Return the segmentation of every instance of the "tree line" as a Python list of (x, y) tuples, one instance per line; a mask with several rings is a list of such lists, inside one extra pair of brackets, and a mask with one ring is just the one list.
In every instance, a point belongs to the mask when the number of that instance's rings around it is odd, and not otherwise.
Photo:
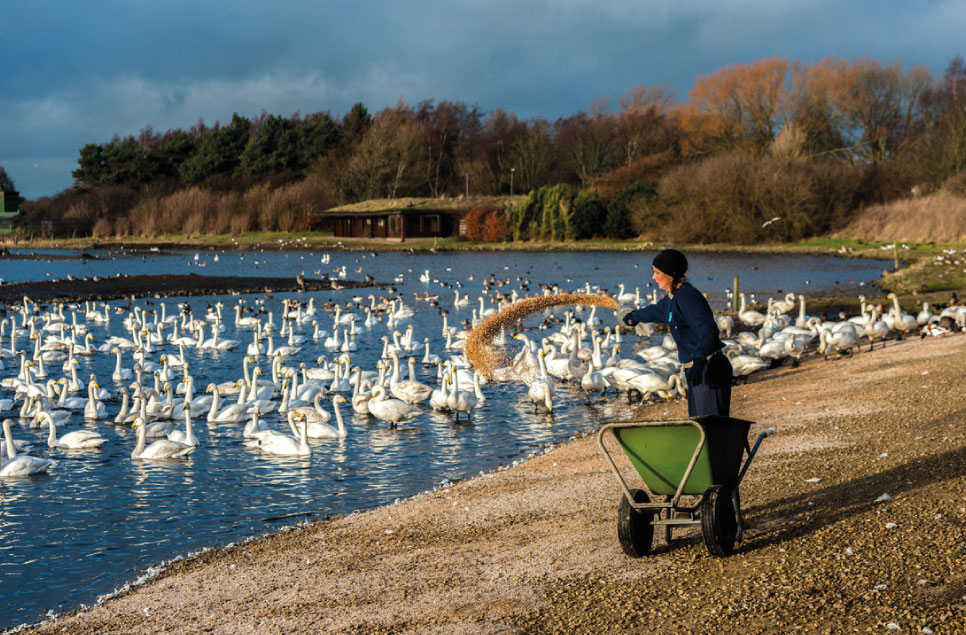
[[(41, 215), (93, 219), (105, 233), (182, 231), (186, 224), (202, 232), (298, 228), (308, 213), (369, 198), (427, 197), (529, 193), (526, 203), (488, 226), (487, 236), (497, 235), (503, 226), (508, 240), (572, 240), (598, 236), (620, 238), (639, 235), (654, 239), (698, 242), (796, 239), (833, 230), (861, 207), (905, 196), (912, 190), (940, 189), (962, 180), (966, 161), (966, 64), (957, 56), (938, 79), (923, 68), (831, 58), (807, 64), (776, 57), (745, 64), (734, 64), (697, 79), (683, 102), (666, 88), (642, 86), (630, 89), (613, 106), (601, 100), (584, 111), (552, 121), (541, 118), (522, 119), (500, 108), (487, 112), (458, 101), (401, 102), (373, 114), (360, 102), (339, 118), (325, 112), (285, 116), (263, 113), (253, 120), (235, 113), (228, 123), (157, 133), (147, 126), (140, 134), (81, 147), (72, 189), (23, 205), (26, 211)], [(151, 218), (150, 230), (139, 230), (138, 218)], [(266, 213), (266, 197), (279, 200)]]

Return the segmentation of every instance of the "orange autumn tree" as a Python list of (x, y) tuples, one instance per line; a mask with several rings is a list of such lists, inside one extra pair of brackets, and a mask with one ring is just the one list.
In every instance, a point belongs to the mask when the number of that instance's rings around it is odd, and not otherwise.
[(782, 125), (786, 114), (788, 61), (784, 58), (774, 57), (749, 64), (734, 64), (707, 76), (700, 77), (688, 95), (689, 101), (680, 110), (680, 120), (684, 135), (682, 150), (685, 155), (701, 155), (738, 149), (757, 151), (767, 148)]

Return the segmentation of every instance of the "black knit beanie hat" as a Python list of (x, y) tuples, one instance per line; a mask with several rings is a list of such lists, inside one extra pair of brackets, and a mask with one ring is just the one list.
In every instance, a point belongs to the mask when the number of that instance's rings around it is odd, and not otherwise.
[(686, 256), (680, 251), (673, 249), (665, 249), (656, 255), (653, 260), (653, 266), (664, 273), (674, 278), (680, 278), (685, 274), (688, 268), (688, 262)]

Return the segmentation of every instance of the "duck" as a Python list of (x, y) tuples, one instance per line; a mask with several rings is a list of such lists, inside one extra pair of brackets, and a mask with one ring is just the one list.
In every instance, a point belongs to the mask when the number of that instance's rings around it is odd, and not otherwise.
[(131, 456), (136, 460), (163, 460), (181, 458), (185, 457), (196, 449), (197, 447), (166, 438), (157, 440), (146, 447), (146, 424), (143, 418), (137, 417), (132, 425), (137, 431), (137, 442)]

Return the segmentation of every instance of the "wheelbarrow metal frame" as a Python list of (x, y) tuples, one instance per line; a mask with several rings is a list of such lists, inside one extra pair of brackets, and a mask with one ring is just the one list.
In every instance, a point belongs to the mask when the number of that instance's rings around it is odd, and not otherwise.
[[(619, 484), (628, 503), (634, 510), (658, 512), (651, 524), (657, 526), (685, 526), (700, 525), (702, 520), (692, 517), (700, 508), (704, 499), (704, 494), (684, 494), (684, 490), (697, 463), (699, 457), (707, 442), (707, 435), (702, 424), (691, 417), (648, 421), (626, 421), (606, 423), (597, 432), (597, 443)], [(635, 503), (632, 492), (603, 441), (606, 432), (625, 428), (664, 427), (690, 424), (698, 430), (699, 439), (674, 494), (661, 502)], [(739, 486), (745, 475), (763, 439), (772, 434), (774, 430), (770, 428), (759, 434), (753, 447), (748, 447), (746, 439), (745, 445), (748, 455), (738, 473), (731, 495), (737, 526), (736, 541), (740, 543), (745, 527), (740, 508)], [(690, 506), (680, 503), (683, 496), (695, 496), (695, 501)], [(690, 518), (673, 518), (675, 512), (690, 514)], [(659, 512), (667, 510), (666, 517)], [(618, 441), (616, 433), (611, 432)], [(646, 482), (643, 486), (648, 489)]]

